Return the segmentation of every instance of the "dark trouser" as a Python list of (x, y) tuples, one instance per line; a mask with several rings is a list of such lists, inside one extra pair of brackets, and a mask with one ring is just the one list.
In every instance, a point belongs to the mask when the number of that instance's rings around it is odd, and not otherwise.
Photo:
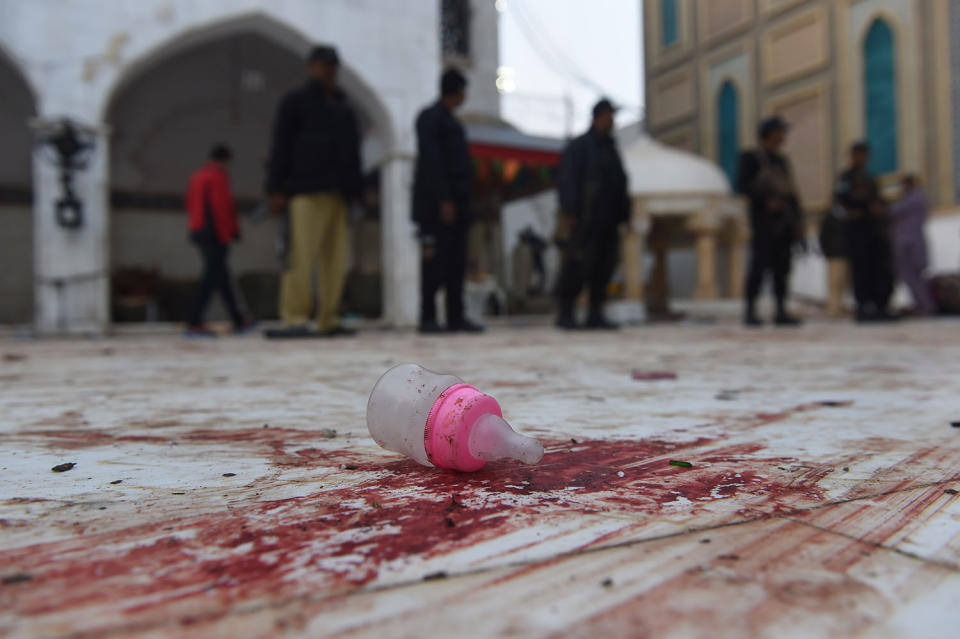
[(204, 264), (204, 270), (197, 296), (188, 322), (195, 326), (203, 323), (203, 316), (207, 306), (214, 292), (219, 292), (222, 296), (234, 325), (239, 327), (244, 322), (238, 308), (226, 259), (229, 247), (216, 241), (202, 241), (195, 241), (201, 253)]
[(847, 225), (847, 244), (853, 282), (854, 293), (858, 309), (862, 313), (884, 312), (887, 308), (893, 289), (892, 261), (890, 241), (885, 231), (885, 225), (877, 220), (866, 218), (850, 220)]
[(468, 224), (458, 221), (449, 225), (441, 224), (433, 228), (422, 229), (421, 300), (421, 323), (436, 322), (436, 309), (435, 298), (438, 291), (443, 287), (445, 294), (447, 327), (458, 327), (464, 320), (463, 296), (464, 282), (466, 274)]
[(792, 233), (788, 231), (775, 232), (755, 227), (753, 233), (750, 264), (745, 287), (747, 314), (753, 314), (756, 300), (759, 294), (764, 278), (768, 272), (772, 274), (778, 314), (785, 314), (789, 277), (791, 267), (792, 247), (794, 239)]
[(589, 287), (590, 303), (590, 318), (595, 319), (602, 319), (607, 286), (616, 266), (618, 258), (619, 238), (617, 226), (593, 231), (588, 230), (582, 235), (575, 233), (565, 251), (557, 288), (557, 293), (561, 317), (573, 317), (576, 299), (585, 284)]

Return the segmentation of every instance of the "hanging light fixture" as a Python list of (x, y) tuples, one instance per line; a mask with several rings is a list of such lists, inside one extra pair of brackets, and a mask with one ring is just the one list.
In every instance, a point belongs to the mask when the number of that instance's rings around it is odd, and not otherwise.
[(35, 125), (38, 137), (38, 144), (49, 151), (46, 159), (61, 172), (59, 176), (63, 194), (55, 203), (55, 219), (60, 226), (70, 229), (76, 229), (83, 226), (84, 218), (83, 202), (78, 198), (73, 188), (73, 179), (76, 172), (83, 170), (88, 166), (90, 157), (95, 147), (94, 132), (77, 124), (67, 118), (49, 122), (40, 122)]

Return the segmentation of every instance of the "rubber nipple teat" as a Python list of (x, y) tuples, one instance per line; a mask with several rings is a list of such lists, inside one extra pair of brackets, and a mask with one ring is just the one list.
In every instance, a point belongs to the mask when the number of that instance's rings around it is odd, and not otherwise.
[(480, 460), (491, 461), (509, 458), (531, 465), (536, 464), (542, 459), (544, 452), (542, 444), (535, 439), (524, 436), (514, 431), (502, 417), (488, 413), (481, 416), (470, 431), (468, 442), (469, 453)]

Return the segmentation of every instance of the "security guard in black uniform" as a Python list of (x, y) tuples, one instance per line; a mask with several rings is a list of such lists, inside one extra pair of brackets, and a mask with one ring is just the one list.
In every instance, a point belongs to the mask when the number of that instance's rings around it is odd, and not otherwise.
[(569, 143), (563, 154), (558, 174), (557, 186), (562, 216), (560, 223), (564, 228), (560, 234), (564, 236), (563, 261), (557, 290), (559, 306), (557, 326), (564, 329), (578, 329), (574, 314), (575, 302), (586, 280), (590, 295), (590, 305), (586, 328), (597, 329), (617, 329), (616, 325), (605, 319), (603, 308), (606, 298), (606, 287), (617, 263), (619, 243), (619, 228), (628, 218), (629, 206), (627, 179), (615, 141), (612, 136), (615, 108), (609, 100), (602, 99), (593, 107), (593, 121), (589, 131)]
[[(441, 95), (439, 100), (421, 112), (416, 121), (418, 153), (414, 179), (412, 217), (418, 228), (422, 251), (420, 332), (428, 334), (451, 332), (479, 333), (484, 328), (469, 321), (464, 315), (463, 292), (466, 273), (468, 234), (471, 223), (470, 199), (473, 169), (464, 128), (453, 114), (466, 100), (467, 79), (457, 69), (448, 69), (441, 77)], [(441, 287), (445, 290), (446, 312), (446, 327), (438, 325), (434, 298)]]
[(846, 212), (846, 243), (851, 269), (857, 308), (855, 317), (857, 321), (888, 321), (896, 318), (887, 310), (894, 286), (894, 269), (887, 208), (880, 195), (876, 179), (868, 173), (869, 147), (866, 142), (859, 142), (850, 147), (850, 167), (840, 175), (835, 186), (835, 200)]
[(768, 272), (772, 273), (776, 303), (775, 324), (782, 326), (796, 326), (801, 322), (787, 312), (788, 284), (793, 247), (797, 245), (805, 249), (801, 209), (789, 162), (779, 151), (784, 143), (788, 126), (780, 117), (772, 117), (764, 120), (759, 127), (760, 148), (741, 153), (738, 172), (737, 191), (748, 198), (752, 238), (750, 266), (746, 282), (746, 304), (744, 321), (747, 326), (760, 326), (764, 322), (757, 316), (755, 306), (763, 280)]

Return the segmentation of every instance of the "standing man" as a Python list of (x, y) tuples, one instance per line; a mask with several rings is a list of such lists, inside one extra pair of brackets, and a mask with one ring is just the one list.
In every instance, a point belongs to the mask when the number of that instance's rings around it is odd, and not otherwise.
[(206, 326), (203, 319), (206, 308), (214, 292), (219, 292), (225, 303), (236, 333), (241, 333), (253, 326), (253, 321), (240, 313), (234, 293), (227, 261), (229, 244), (239, 239), (240, 230), (227, 170), (233, 153), (225, 144), (216, 144), (211, 149), (208, 162), (191, 176), (185, 197), (185, 204), (188, 214), (188, 226), (191, 239), (200, 251), (203, 261), (203, 274), (196, 298), (189, 317), (186, 335), (192, 337), (214, 337), (215, 333)]
[(841, 174), (835, 187), (835, 199), (846, 211), (846, 242), (851, 269), (857, 306), (855, 320), (860, 321), (881, 321), (895, 319), (888, 311), (889, 300), (893, 290), (892, 259), (886, 208), (880, 196), (877, 181), (868, 173), (869, 147), (865, 141), (853, 144), (850, 150), (850, 167)]
[(910, 290), (914, 301), (916, 313), (922, 315), (932, 314), (936, 308), (928, 287), (923, 277), (923, 273), (927, 266), (927, 248), (924, 233), (924, 226), (928, 212), (928, 202), (923, 190), (918, 187), (916, 178), (912, 175), (907, 175), (902, 178), (901, 185), (902, 191), (900, 199), (894, 204), (891, 211), (894, 225), (894, 250), (897, 273)]
[[(448, 69), (442, 75), (440, 85), (441, 97), (437, 102), (421, 111), (416, 121), (418, 153), (416, 164), (413, 194), (412, 217), (418, 226), (422, 252), (420, 332), (426, 334), (461, 331), (472, 333), (481, 332), (484, 328), (469, 321), (464, 315), (463, 294), (467, 260), (467, 237), (471, 222), (469, 206), (473, 171), (464, 129), (453, 113), (465, 102), (467, 81), (464, 75), (456, 69)], [(437, 322), (435, 298), (441, 287), (445, 290), (446, 314), (446, 329)]]
[(780, 326), (797, 326), (801, 322), (787, 311), (787, 302), (793, 245), (805, 246), (801, 208), (789, 161), (780, 151), (785, 141), (788, 125), (781, 118), (774, 116), (764, 120), (759, 127), (759, 148), (741, 154), (738, 171), (737, 192), (748, 198), (751, 229), (751, 260), (746, 282), (746, 294), (744, 324), (753, 327), (764, 324), (756, 314), (756, 301), (766, 274), (772, 273), (776, 303), (775, 323)]
[[(345, 279), (345, 263), (348, 238), (347, 217), (348, 202), (358, 203), (362, 192), (359, 134), (356, 117), (344, 94), (337, 86), (339, 58), (335, 48), (318, 45), (309, 54), (307, 66), (309, 78), (305, 85), (287, 94), (280, 104), (275, 121), (272, 151), (269, 163), (267, 188), (273, 213), (277, 214), (289, 206), (289, 251), (280, 294), (280, 315), (287, 328), (268, 332), (268, 337), (297, 337), (353, 335), (352, 331), (342, 327), (338, 315)], [(315, 273), (320, 288), (315, 298), (313, 287)], [(310, 326), (311, 319), (315, 320), (316, 333)]]
[(619, 226), (628, 220), (629, 206), (627, 179), (613, 135), (615, 107), (604, 97), (593, 106), (591, 128), (584, 134), (570, 142), (562, 156), (557, 181), (557, 186), (562, 216), (560, 222), (565, 228), (561, 234), (567, 237), (558, 286), (559, 313), (556, 326), (568, 330), (578, 328), (575, 317), (575, 302), (585, 282), (589, 288), (589, 309), (586, 327), (593, 329), (617, 329), (617, 325), (608, 321), (604, 314), (607, 284), (617, 264), (619, 243)]

